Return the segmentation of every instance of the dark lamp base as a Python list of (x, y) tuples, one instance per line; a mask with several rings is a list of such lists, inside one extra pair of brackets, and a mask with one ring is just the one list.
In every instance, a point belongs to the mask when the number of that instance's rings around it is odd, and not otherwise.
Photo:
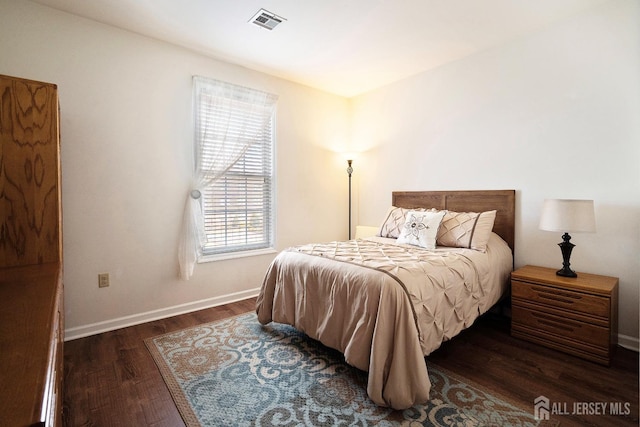
[(575, 245), (570, 242), (571, 237), (568, 233), (564, 233), (563, 237), (563, 242), (557, 245), (560, 246), (563, 258), (563, 268), (557, 271), (555, 275), (566, 277), (577, 277), (577, 273), (576, 273), (570, 269), (570, 258), (572, 250)]
[(568, 268), (564, 268), (559, 270), (556, 272), (556, 275), (566, 277), (577, 277), (577, 273)]

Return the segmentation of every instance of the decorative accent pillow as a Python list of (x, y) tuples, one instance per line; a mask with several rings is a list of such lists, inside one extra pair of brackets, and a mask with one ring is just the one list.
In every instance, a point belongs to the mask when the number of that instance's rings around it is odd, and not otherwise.
[[(391, 238), (398, 238), (403, 227), (406, 221), (406, 216), (408, 212), (412, 210), (393, 206), (391, 205), (377, 235), (377, 236)], [(423, 211), (423, 209), (412, 209), (415, 211)]]
[(478, 213), (474, 212), (459, 212), (447, 211), (443, 219), (437, 234), (437, 244), (440, 246), (468, 248), (484, 252), (492, 231), (496, 215), (496, 210)]
[(436, 245), (436, 236), (442, 220), (445, 215), (445, 211), (434, 212), (428, 211), (409, 211), (406, 216), (406, 220), (403, 226), (399, 237), (398, 238), (398, 243), (409, 244), (428, 249), (435, 249)]

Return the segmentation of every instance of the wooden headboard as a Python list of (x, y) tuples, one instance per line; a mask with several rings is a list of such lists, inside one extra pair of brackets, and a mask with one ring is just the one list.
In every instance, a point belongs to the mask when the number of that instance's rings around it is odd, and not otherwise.
[(497, 210), (493, 231), (501, 237), (514, 252), (515, 220), (515, 190), (479, 190), (475, 191), (418, 191), (392, 192), (392, 205), (405, 208), (427, 208), (446, 209), (459, 212), (480, 212), (492, 210)]

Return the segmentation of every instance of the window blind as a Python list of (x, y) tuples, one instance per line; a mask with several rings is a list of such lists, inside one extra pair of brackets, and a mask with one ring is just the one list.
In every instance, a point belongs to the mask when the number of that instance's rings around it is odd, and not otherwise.
[(256, 105), (248, 101), (233, 99), (217, 99), (216, 102), (203, 102), (200, 106), (200, 126), (205, 126), (201, 158), (204, 170), (213, 170), (212, 164), (220, 157), (230, 157), (223, 152), (235, 153), (240, 150), (237, 160), (230, 165), (223, 174), (203, 189), (204, 234), (207, 238), (202, 248), (203, 255), (211, 255), (273, 247), (273, 129), (274, 115), (272, 106)]

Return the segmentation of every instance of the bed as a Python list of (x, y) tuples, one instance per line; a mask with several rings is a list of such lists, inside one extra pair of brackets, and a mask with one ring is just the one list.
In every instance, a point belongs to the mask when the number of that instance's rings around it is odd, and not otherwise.
[[(515, 210), (515, 190), (485, 190), (480, 191), (427, 191), (393, 192), (391, 206), (378, 237), (297, 246), (280, 252), (268, 268), (257, 301), (256, 311), (260, 323), (278, 322), (291, 325), (327, 346), (343, 352), (347, 364), (368, 372), (367, 393), (376, 404), (401, 410), (429, 400), (430, 385), (425, 358), (445, 341), (472, 325), (475, 320), (499, 301), (505, 293), (513, 266)], [(472, 229), (480, 228), (480, 212), (495, 215), (484, 246), (478, 248), (438, 246), (431, 250), (400, 243), (386, 227), (392, 211), (408, 217), (406, 209), (416, 214), (422, 211), (446, 211), (455, 218), (456, 213), (477, 212)], [(437, 233), (443, 232), (445, 216)]]

